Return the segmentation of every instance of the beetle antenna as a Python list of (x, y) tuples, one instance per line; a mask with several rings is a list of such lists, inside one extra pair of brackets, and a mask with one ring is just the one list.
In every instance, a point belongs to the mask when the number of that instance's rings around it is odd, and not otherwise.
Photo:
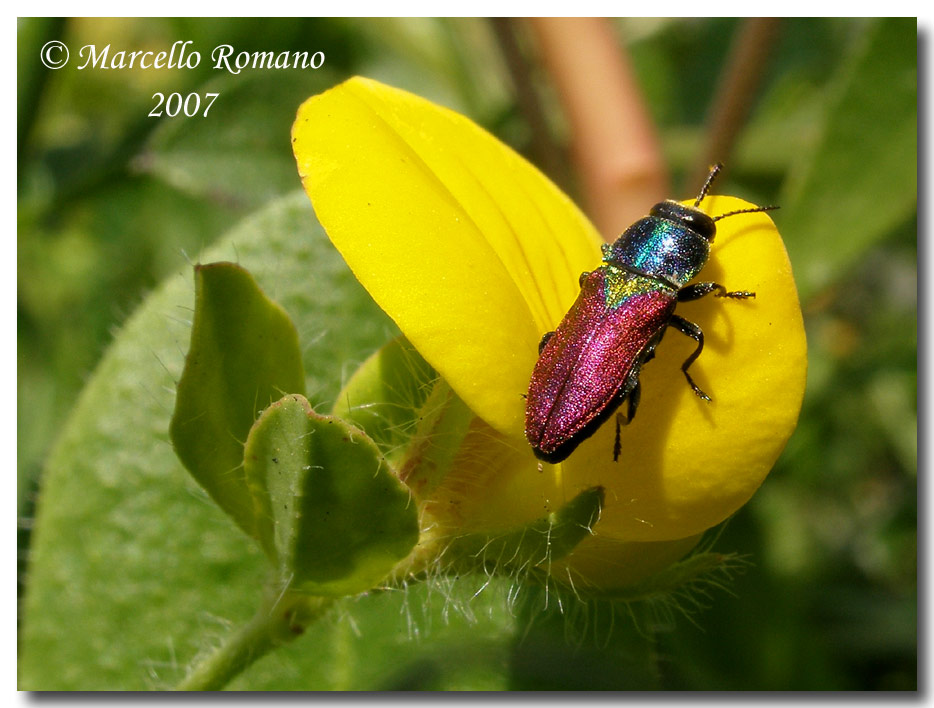
[(714, 179), (723, 167), (722, 163), (717, 163), (712, 166), (704, 184), (694, 204), (694, 208), (698, 207), (700, 203), (706, 195)]
[(714, 222), (730, 216), (747, 213), (752, 213), (769, 211), (779, 209), (779, 205), (770, 205), (766, 206), (762, 206), (732, 211), (711, 218)]

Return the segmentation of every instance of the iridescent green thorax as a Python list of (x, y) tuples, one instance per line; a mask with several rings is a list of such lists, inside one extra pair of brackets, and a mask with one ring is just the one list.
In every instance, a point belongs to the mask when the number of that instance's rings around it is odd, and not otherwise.
[(708, 259), (710, 247), (709, 240), (684, 225), (667, 219), (650, 216), (639, 220), (627, 229), (612, 245), (605, 249), (603, 259), (605, 263), (652, 275), (667, 281), (675, 288), (680, 288), (696, 277)]
[(664, 285), (656, 278), (636, 274), (612, 264), (608, 264), (602, 267), (606, 272), (604, 297), (607, 308), (615, 309), (634, 296), (660, 290), (674, 293), (675, 288)]

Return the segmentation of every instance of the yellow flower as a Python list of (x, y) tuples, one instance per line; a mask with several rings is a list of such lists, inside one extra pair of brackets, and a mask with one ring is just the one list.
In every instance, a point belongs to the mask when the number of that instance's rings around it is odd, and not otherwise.
[[(676, 332), (667, 334), (654, 359), (642, 369), (642, 401), (634, 421), (624, 429), (619, 463), (612, 462), (614, 424), (605, 425), (561, 464), (539, 466), (524, 438), (524, 399), (542, 334), (554, 329), (578, 294), (578, 274), (600, 265), (600, 236), (579, 209), (532, 165), (463, 116), (408, 93), (356, 77), (308, 101), (300, 108), (291, 137), (302, 181), (323, 227), (358, 279), (424, 357), (477, 416), (452, 472), (436, 495), (455, 501), (460, 523), (469, 528), (508, 528), (559, 508), (583, 489), (599, 485), (606, 489), (606, 503), (592, 538), (581, 544), (561, 567), (576, 577), (605, 587), (629, 583), (677, 559), (693, 546), (699, 534), (727, 518), (749, 500), (770, 470), (796, 425), (805, 383), (806, 345), (800, 308), (787, 254), (771, 219), (764, 213), (735, 216), (718, 222), (711, 258), (699, 278), (758, 293), (755, 300), (729, 301), (711, 297), (678, 306), (678, 313), (702, 327), (707, 345), (690, 372), (714, 402), (699, 401), (679, 370), (696, 343)], [(749, 206), (734, 197), (707, 197), (700, 207), (712, 216)]]

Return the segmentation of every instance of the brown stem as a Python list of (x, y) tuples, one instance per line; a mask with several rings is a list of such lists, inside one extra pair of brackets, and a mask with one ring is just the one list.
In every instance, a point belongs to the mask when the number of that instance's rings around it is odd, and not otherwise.
[(645, 214), (652, 204), (668, 195), (669, 189), (668, 177), (659, 141), (632, 68), (609, 20), (601, 18), (537, 18), (529, 20), (541, 53), (543, 63), (554, 85), (572, 131), (572, 158), (579, 176), (588, 212), (606, 239), (614, 238), (635, 219)]
[(773, 18), (752, 18), (744, 21), (735, 39), (712, 102), (707, 122), (705, 145), (701, 160), (694, 169), (688, 186), (702, 184), (712, 164), (719, 162), (729, 165), (731, 152), (751, 107), (755, 92), (761, 80), (777, 36), (780, 20)]
[(536, 89), (530, 65), (520, 45), (518, 20), (511, 18), (491, 18), (490, 22), (512, 83), (519, 109), (528, 124), (531, 133), (530, 146), (530, 156), (534, 163), (560, 185), (566, 187), (569, 180), (566, 161), (548, 126), (542, 101)]

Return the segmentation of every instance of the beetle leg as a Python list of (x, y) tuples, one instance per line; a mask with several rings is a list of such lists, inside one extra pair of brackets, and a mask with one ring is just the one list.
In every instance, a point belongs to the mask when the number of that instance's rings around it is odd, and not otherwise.
[(723, 285), (713, 282), (702, 282), (696, 284), (684, 287), (679, 290), (677, 295), (678, 301), (682, 302), (695, 300), (714, 292), (716, 297), (724, 297), (738, 299), (755, 298), (755, 293), (748, 291), (727, 291)]
[(628, 406), (626, 424), (630, 423), (633, 419), (641, 397), (641, 384), (637, 381), (628, 396)]
[(555, 333), (556, 332), (552, 331), (544, 334), (539, 344), (538, 351), (539, 355), (541, 354), (548, 342)]
[(641, 385), (637, 378), (638, 372), (635, 372), (636, 379), (634, 384), (627, 395), (628, 399), (627, 415), (624, 419), (622, 412), (617, 411), (615, 418), (616, 431), (613, 452), (614, 463), (618, 460), (622, 448), (621, 443), (621, 425), (627, 425), (632, 421), (639, 403), (641, 392)]
[(679, 331), (689, 337), (697, 341), (698, 345), (694, 352), (686, 359), (681, 368), (690, 386), (697, 396), (710, 403), (710, 397), (706, 394), (697, 386), (688, 372), (688, 368), (698, 357), (702, 351), (704, 346), (704, 336), (702, 331), (699, 326), (677, 315), (672, 315), (669, 326), (673, 326)]

